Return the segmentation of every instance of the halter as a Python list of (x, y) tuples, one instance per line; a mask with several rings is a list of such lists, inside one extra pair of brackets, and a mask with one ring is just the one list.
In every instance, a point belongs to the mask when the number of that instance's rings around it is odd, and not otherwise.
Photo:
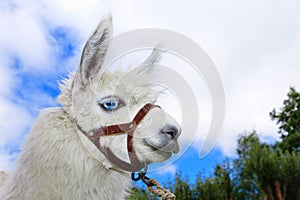
[[(161, 108), (157, 105), (155, 105), (148, 103), (141, 108), (135, 116), (131, 122), (122, 124), (112, 125), (107, 126), (92, 130), (88, 132), (84, 131), (79, 124), (75, 122), (78, 129), (98, 148), (107, 158), (110, 162), (117, 166), (121, 169), (130, 172), (134, 172), (138, 171), (142, 169), (147, 165), (139, 160), (134, 147), (133, 138), (133, 134), (137, 127), (143, 119), (149, 112), (152, 109), (156, 107)], [(106, 136), (112, 136), (121, 135), (123, 134), (127, 134), (127, 146), (128, 154), (130, 162), (124, 161), (117, 156), (111, 151), (109, 147), (105, 147), (101, 146), (100, 142), (100, 138)]]

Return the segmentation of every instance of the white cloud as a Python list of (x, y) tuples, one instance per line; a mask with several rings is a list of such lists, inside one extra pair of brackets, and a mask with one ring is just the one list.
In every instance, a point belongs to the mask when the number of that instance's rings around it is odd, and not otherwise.
[(90, 35), (92, 30), (96, 27), (100, 19), (108, 12), (107, 8), (103, 2), (104, 1), (94, 0), (85, 1), (81, 0), (55, 0), (51, 1), (43, 0), (37, 0), (40, 4), (43, 9), (40, 14), (44, 17), (44, 19), (50, 26), (55, 27), (65, 27), (74, 28), (77, 32), (80, 39), (86, 39)]
[[(194, 1), (173, 3), (165, 1), (156, 7), (156, 2), (150, 2), (145, 7), (150, 8), (150, 11), (143, 10), (139, 11), (151, 18), (155, 12), (156, 25), (178, 31), (192, 38), (204, 47), (215, 63), (219, 71), (224, 84), (226, 96), (226, 118), (222, 134), (218, 144), (226, 155), (233, 155), (235, 151), (235, 145), (238, 134), (244, 131), (258, 130), (263, 137), (269, 136), (278, 140), (277, 125), (269, 119), (269, 113), (274, 107), (278, 108), (286, 96), (289, 86), (296, 86), (299, 90), (300, 58), (300, 42), (299, 38), (300, 22), (296, 19), (300, 18), (300, 6), (298, 1), (283, 2), (263, 1), (240, 2), (234, 1), (212, 1), (208, 2)], [(202, 138), (205, 133), (201, 133), (200, 139)], [(196, 142), (195, 146), (200, 145)]]
[(177, 170), (176, 166), (171, 164), (169, 164), (165, 166), (159, 168), (159, 170), (154, 171), (156, 174), (161, 175), (169, 174), (173, 176), (176, 174)]
[(17, 7), (12, 11), (6, 8), (0, 15), (0, 25), (1, 29), (0, 36), (0, 43), (1, 51), (5, 52), (7, 56), (20, 59), (24, 67), (29, 69), (36, 68), (38, 69), (41, 68), (44, 70), (50, 67), (53, 63), (53, 53), (47, 37), (48, 37), (47, 33), (44, 28), (40, 19), (34, 16), (34, 12), (26, 7)]
[[(300, 89), (299, 81), (300, 67), (300, 42), (299, 38), (300, 28), (300, 6), (298, 1), (281, 2), (267, 1), (200, 1), (176, 2), (167, 0), (162, 2), (155, 1), (147, 2), (134, 1), (132, 9), (139, 15), (139, 19), (148, 22), (145, 27), (150, 25), (173, 30), (184, 34), (196, 41), (206, 50), (218, 69), (224, 84), (227, 99), (226, 118), (222, 136), (217, 144), (226, 155), (233, 155), (236, 141), (238, 134), (246, 130), (258, 129), (263, 137), (269, 136), (278, 140), (277, 125), (269, 119), (269, 112), (275, 107), (279, 107), (286, 96), (289, 86), (295, 86)], [(202, 140), (205, 133), (201, 133), (200, 140)], [(198, 141), (194, 146), (199, 146)]]
[(4, 150), (1, 150), (0, 148), (0, 171), (11, 171), (13, 170), (15, 165), (14, 165), (17, 154), (15, 153), (11, 154), (8, 152)]
[(0, 53), (0, 97), (2, 96), (6, 96), (10, 94), (11, 90), (14, 85), (13, 76), (14, 78), (14, 72), (8, 68), (9, 64), (8, 59), (4, 58)]
[(18, 147), (24, 138), (23, 139), (23, 135), (28, 131), (33, 120), (32, 117), (28, 111), (20, 106), (10, 102), (0, 97), (0, 170), (13, 170), (15, 161), (17, 155), (16, 150), (18, 149), (8, 149), (10, 145), (14, 148)]
[(4, 146), (4, 145), (9, 143), (12, 144), (17, 144), (20, 140), (21, 135), (24, 134), (24, 130), (29, 129), (29, 127), (32, 122), (32, 117), (26, 109), (26, 108), (20, 106), (1, 98), (0, 99), (0, 146)]

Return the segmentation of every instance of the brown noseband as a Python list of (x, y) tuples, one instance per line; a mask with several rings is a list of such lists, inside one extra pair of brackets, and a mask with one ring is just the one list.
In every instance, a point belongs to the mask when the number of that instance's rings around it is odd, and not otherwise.
[[(134, 131), (143, 119), (148, 113), (152, 109), (156, 107), (161, 108), (157, 105), (155, 105), (148, 103), (140, 109), (132, 121), (129, 123), (115, 125), (111, 125), (103, 127), (87, 132), (85, 131), (76, 123), (78, 129), (92, 142), (93, 142), (96, 147), (107, 157), (109, 161), (123, 170), (131, 172), (139, 171), (147, 165), (139, 160), (134, 147), (133, 138)], [(111, 136), (120, 135), (122, 134), (127, 134), (127, 147), (130, 163), (124, 161), (117, 156), (111, 151), (109, 147), (102, 147), (100, 144), (100, 137), (107, 136)]]

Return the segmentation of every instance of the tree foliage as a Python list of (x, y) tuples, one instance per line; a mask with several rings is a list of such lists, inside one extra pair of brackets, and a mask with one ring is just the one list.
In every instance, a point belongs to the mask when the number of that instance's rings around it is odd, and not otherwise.
[(270, 115), (271, 119), (276, 121), (276, 122), (279, 126), (279, 130), (278, 132), (281, 136), (282, 140), (283, 141), (279, 143), (280, 148), (284, 150), (295, 151), (299, 150), (300, 146), (300, 93), (295, 90), (295, 88), (291, 87), (290, 90), (287, 95), (288, 97), (287, 99), (283, 101), (283, 108), (282, 106), (278, 112), (275, 108), (270, 113)]
[(156, 200), (157, 198), (150, 194), (147, 190), (137, 187), (133, 187), (129, 192), (129, 197), (128, 195), (127, 200)]

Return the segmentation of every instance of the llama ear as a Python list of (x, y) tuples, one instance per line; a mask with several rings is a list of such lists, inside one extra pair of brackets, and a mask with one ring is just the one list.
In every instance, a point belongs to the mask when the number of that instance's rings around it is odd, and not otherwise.
[(79, 78), (82, 85), (82, 86), (86, 86), (89, 81), (89, 80), (93, 80), (97, 75), (100, 70), (105, 58), (106, 53), (108, 49), (109, 44), (109, 40), (112, 33), (112, 18), (110, 14), (109, 16), (108, 16), (101, 20), (97, 28), (90, 38), (89, 38), (84, 47), (83, 50), (81, 57), (80, 64), (78, 71), (77, 78)]
[(147, 71), (147, 72), (151, 70), (154, 65), (155, 64), (159, 62), (161, 60), (162, 54), (165, 51), (160, 48), (159, 49), (159, 45), (155, 47), (152, 52), (150, 56), (140, 65), (141, 69), (139, 70), (143, 71)]
[(163, 50), (158, 46), (156, 46), (153, 50), (151, 54), (143, 63), (145, 64), (152, 65), (160, 61), (162, 54), (164, 50)]

